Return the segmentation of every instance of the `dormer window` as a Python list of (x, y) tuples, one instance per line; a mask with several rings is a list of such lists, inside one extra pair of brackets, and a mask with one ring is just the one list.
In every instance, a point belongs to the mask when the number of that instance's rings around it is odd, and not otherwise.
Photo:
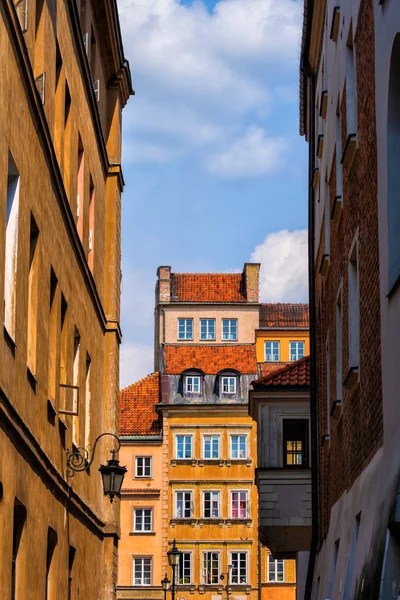
[(188, 394), (199, 394), (201, 389), (201, 381), (200, 376), (196, 376), (188, 375), (185, 378), (185, 392)]
[(222, 393), (225, 394), (236, 394), (236, 380), (237, 380), (236, 376), (223, 376), (222, 379)]

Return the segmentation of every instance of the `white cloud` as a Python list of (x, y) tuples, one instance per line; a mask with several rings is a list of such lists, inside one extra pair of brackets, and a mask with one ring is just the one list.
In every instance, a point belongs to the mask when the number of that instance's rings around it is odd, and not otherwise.
[(260, 301), (265, 302), (308, 302), (308, 245), (307, 230), (298, 230), (292, 231), (282, 230), (267, 235), (263, 243), (257, 246), (251, 256), (251, 262), (261, 262), (260, 277)]
[(234, 141), (229, 148), (222, 152), (211, 157), (207, 161), (207, 169), (212, 173), (224, 177), (238, 178), (260, 176), (274, 172), (279, 168), (286, 145), (282, 138), (277, 138), (267, 137), (263, 129), (257, 126), (252, 126), (245, 132), (244, 136)]
[[(137, 95), (124, 112), (124, 133), (139, 143), (131, 148), (134, 154), (132, 162), (164, 162), (167, 153), (168, 160), (183, 156), (194, 148), (210, 155), (216, 153), (221, 146), (229, 147), (240, 134), (244, 135), (248, 123), (265, 119), (272, 105), (273, 89), (290, 70), (296, 70), (301, 26), (301, 0), (218, 0), (213, 11), (209, 12), (201, 0), (197, 0), (189, 6), (181, 4), (179, 0), (119, 0), (119, 8), (125, 51), (130, 63)], [(179, 150), (172, 153), (166, 152), (165, 137), (170, 139), (171, 147)], [(293, 98), (297, 104), (297, 91)]]
[(154, 370), (154, 353), (153, 346), (149, 345), (130, 343), (126, 343), (121, 345), (120, 360), (120, 387), (122, 389), (146, 376)]

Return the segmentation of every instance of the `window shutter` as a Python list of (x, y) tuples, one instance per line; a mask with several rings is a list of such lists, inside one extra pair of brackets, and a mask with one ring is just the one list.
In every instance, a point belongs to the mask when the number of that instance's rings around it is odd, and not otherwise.
[(44, 71), (42, 74), (38, 76), (35, 80), (37, 89), (39, 93), (42, 104), (43, 106), (45, 103), (45, 86), (46, 74)]

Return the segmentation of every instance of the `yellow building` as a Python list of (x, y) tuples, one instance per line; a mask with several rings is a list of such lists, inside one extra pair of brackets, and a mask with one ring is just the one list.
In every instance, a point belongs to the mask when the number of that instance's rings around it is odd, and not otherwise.
[[(257, 438), (255, 421), (248, 415), (248, 394), (251, 382), (258, 378), (255, 338), (259, 323), (258, 285), (259, 265), (246, 264), (242, 274), (197, 274), (171, 273), (170, 267), (159, 267), (156, 291), (155, 352), (156, 370), (160, 371), (160, 392), (158, 405), (151, 405), (162, 417), (162, 526), (145, 545), (129, 534), (127, 527), (131, 527), (134, 505), (128, 489), (123, 491), (122, 514), (122, 537), (120, 545), (120, 571), (118, 597), (122, 599), (162, 598), (161, 580), (166, 572), (172, 579), (166, 553), (175, 539), (182, 556), (177, 576), (178, 598), (201, 597), (207, 600), (218, 600), (227, 595), (232, 599), (295, 600), (295, 561), (269, 558), (269, 551), (258, 541), (258, 495), (255, 483), (255, 470), (257, 466)], [(121, 421), (141, 421), (141, 411), (136, 417), (130, 413), (128, 398), (135, 389), (136, 406), (142, 410), (147, 392), (138, 390), (156, 375), (152, 375), (121, 392)], [(145, 444), (133, 446), (125, 437), (131, 454), (128, 463), (150, 451)], [(159, 497), (154, 502), (154, 511), (159, 505)], [(128, 478), (124, 486), (130, 486)]]
[(260, 375), (266, 375), (275, 370), (277, 366), (298, 360), (309, 355), (309, 317), (308, 304), (269, 303), (260, 305), (259, 325), (256, 331), (256, 352)]
[(115, 559), (119, 530), (119, 504), (104, 497), (99, 465), (109, 459), (115, 439), (101, 438), (91, 469), (71, 477), (67, 473), (67, 452), (78, 446), (86, 447), (104, 432), (118, 433), (118, 373), (120, 270), (120, 199), (123, 183), (121, 168), (121, 111), (132, 91), (128, 64), (124, 58), (115, 0), (68, 2), (34, 0), (0, 1), (0, 211), (0, 423), (0, 598), (79, 598), (90, 600), (115, 597)]

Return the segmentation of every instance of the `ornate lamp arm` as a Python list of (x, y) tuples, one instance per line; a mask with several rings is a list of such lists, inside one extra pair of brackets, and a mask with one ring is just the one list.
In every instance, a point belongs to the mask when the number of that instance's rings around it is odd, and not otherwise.
[(73, 477), (75, 472), (87, 471), (93, 462), (95, 453), (96, 447), (100, 439), (105, 436), (110, 436), (115, 438), (118, 443), (118, 447), (110, 451), (114, 460), (115, 455), (119, 450), (121, 446), (119, 438), (115, 434), (106, 432), (97, 437), (93, 445), (89, 445), (85, 448), (83, 447), (79, 447), (72, 451), (67, 451), (67, 469), (66, 473), (68, 478)]

